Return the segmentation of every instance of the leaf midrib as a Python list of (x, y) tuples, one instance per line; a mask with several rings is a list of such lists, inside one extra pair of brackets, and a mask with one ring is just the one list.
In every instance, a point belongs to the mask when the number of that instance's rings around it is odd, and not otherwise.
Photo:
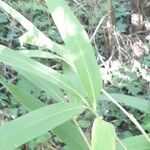
[(78, 50), (79, 48), (80, 55), (82, 58), (85, 68), (86, 71), (88, 76), (90, 85), (92, 92), (93, 97), (93, 101), (96, 102), (96, 98), (94, 90), (94, 87), (92, 82), (90, 73), (88, 68), (87, 65), (83, 52), (81, 49), (82, 49), (78, 42), (79, 41), (75, 38), (74, 38), (77, 44)]

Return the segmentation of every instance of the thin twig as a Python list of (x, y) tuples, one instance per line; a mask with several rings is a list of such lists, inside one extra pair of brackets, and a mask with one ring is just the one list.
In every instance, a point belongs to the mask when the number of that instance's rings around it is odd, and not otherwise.
[(97, 33), (100, 27), (107, 16), (107, 14), (101, 18), (93, 34), (90, 39), (90, 41), (92, 41)]

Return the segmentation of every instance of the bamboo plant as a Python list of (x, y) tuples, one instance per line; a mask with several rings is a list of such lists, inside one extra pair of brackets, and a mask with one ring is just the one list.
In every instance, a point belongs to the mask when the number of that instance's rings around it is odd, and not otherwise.
[[(18, 118), (0, 126), (0, 150), (13, 150), (31, 140), (49, 131), (51, 131), (61, 139), (67, 146), (71, 150), (114, 150), (129, 149), (136, 147), (136, 150), (141, 150), (141, 144), (145, 148), (149, 147), (149, 137), (134, 117), (129, 114), (119, 103), (123, 103), (129, 106), (134, 107), (150, 114), (148, 107), (149, 103), (142, 99), (142, 103), (146, 105), (139, 106), (132, 96), (133, 103), (128, 102), (128, 98), (124, 95), (109, 95), (102, 87), (102, 80), (99, 69), (92, 46), (86, 32), (83, 27), (75, 16), (65, 0), (45, 0), (49, 11), (58, 30), (63, 40), (64, 44), (59, 44), (53, 41), (35, 27), (31, 22), (10, 6), (1, 0), (0, 1), (0, 7), (17, 21), (26, 29), (26, 33), (19, 38), (21, 46), (25, 43), (37, 46), (40, 49), (34, 50), (20, 50), (16, 51), (3, 45), (0, 45), (0, 61), (6, 65), (10, 66), (20, 74), (35, 85), (40, 89), (46, 92), (47, 96), (53, 99), (53, 104), (47, 105), (20, 87), (6, 82), (2, 75), (0, 78), (0, 83), (4, 85), (7, 90), (13, 95), (15, 99), (27, 109), (28, 113)], [(113, 102), (134, 123), (142, 133), (142, 135), (133, 137), (126, 139), (119, 139), (115, 131), (115, 127), (110, 123), (103, 120), (103, 117), (97, 113), (97, 105), (99, 100), (109, 100)], [(91, 139), (87, 139), (80, 127), (77, 121), (77, 116), (86, 110), (92, 112), (95, 117), (91, 133)], [(61, 61), (63, 69), (61, 73), (35, 60), (35, 58), (43, 58), (58, 59)], [(64, 94), (64, 92), (67, 96), (67, 102)], [(44, 49), (50, 50), (45, 53)], [(138, 141), (138, 148), (136, 145), (136, 141)]]

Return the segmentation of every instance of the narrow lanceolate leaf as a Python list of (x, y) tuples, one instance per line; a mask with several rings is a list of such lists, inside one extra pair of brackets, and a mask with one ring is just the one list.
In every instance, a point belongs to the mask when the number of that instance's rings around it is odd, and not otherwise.
[[(122, 143), (126, 146), (127, 150), (149, 150), (150, 148), (150, 144), (145, 138), (143, 135), (140, 135), (131, 137), (123, 139), (122, 138)], [(122, 150), (122, 146), (118, 143), (117, 146), (117, 150)]]
[[(65, 63), (62, 62), (62, 66), (64, 75), (64, 77), (70, 81), (73, 81), (71, 82), (74, 88), (75, 86), (75, 89), (79, 89), (79, 90), (82, 96), (83, 95), (85, 97), (87, 97), (87, 94), (84, 89), (82, 81), (81, 82), (79, 75), (78, 77), (78, 73), (77, 75), (70, 66)], [(77, 98), (78, 97), (76, 97), (70, 93), (68, 93), (68, 98), (74, 100)]]
[(5, 125), (0, 126), (0, 148), (4, 150), (13, 150), (19, 146), (41, 135), (72, 118), (76, 115), (80, 114), (85, 108), (85, 107), (79, 104), (71, 103), (67, 103), (63, 102), (65, 103), (59, 103), (48, 106), (43, 107), (37, 110), (31, 112), (15, 120), (5, 124)]
[[(150, 113), (150, 101), (143, 99), (127, 95), (122, 94), (112, 93), (113, 94), (109, 94), (114, 98), (115, 98), (116, 101), (125, 105), (128, 106), (135, 108), (143, 112)], [(106, 96), (102, 95), (101, 98), (103, 100), (108, 100), (108, 98)]]
[(116, 137), (115, 130), (112, 124), (109, 123), (104, 121), (100, 118), (96, 118), (93, 125), (92, 130), (92, 138), (91, 142), (92, 150), (116, 150)]
[[(79, 150), (90, 150), (88, 141), (87, 140), (84, 136), (83, 134), (73, 121), (68, 121), (58, 126), (51, 131), (58, 136), (71, 150), (76, 150), (76, 148)], [(22, 104), (28, 111), (32, 111), (40, 108), (46, 106), (46, 104), (45, 104), (36, 98), (32, 95), (26, 92), (26, 91), (19, 87), (18, 86), (6, 83), (6, 82), (0, 78), (0, 83), (4, 85), (9, 92), (14, 96), (16, 100)], [(70, 139), (71, 137), (71, 141)]]
[(75, 66), (75, 70), (79, 75), (84, 85), (84, 87), (88, 94), (90, 101), (94, 106), (95, 108), (96, 106), (96, 100), (98, 99), (101, 88), (102, 83), (101, 80), (97, 63), (96, 64), (96, 59), (94, 55), (94, 52), (87, 35), (84, 29), (75, 16), (67, 4), (65, 0), (54, 0), (56, 1), (49, 0), (45, 0), (53, 19), (65, 44), (65, 47), (67, 47), (66, 55), (68, 58), (68, 56)]
[(11, 84), (9, 84), (3, 81), (1, 77), (0, 79), (0, 83), (4, 85), (7, 90), (11, 93), (18, 102), (24, 106), (25, 106), (25, 107), (28, 111), (37, 109), (42, 107), (46, 105), (45, 104), (30, 94), (26, 92), (26, 91), (19, 87), (15, 85)]
[[(85, 136), (81, 130), (80, 127), (79, 127), (72, 122), (70, 121), (71, 122), (66, 122), (64, 123), (52, 130), (52, 132), (62, 139), (67, 145), (68, 149), (71, 150), (91, 150), (89, 143)], [(65, 132), (66, 131), (68, 132)]]
[(31, 77), (35, 76), (37, 78), (34, 80), (37, 80), (43, 84), (46, 84), (47, 86), (52, 84), (69, 92), (75, 95), (79, 98), (79, 102), (83, 101), (85, 104), (86, 102), (82, 95), (81, 95), (79, 90), (74, 88), (69, 82), (71, 82), (64, 78), (64, 76), (56, 71), (34, 60), (24, 56), (24, 55), (18, 52), (12, 50), (2, 45), (0, 45), (0, 62), (2, 62), (12, 67), (21, 74), (30, 80), (30, 75)]
[(54, 42), (47, 37), (40, 31), (27, 19), (17, 11), (10, 6), (6, 3), (1, 0), (0, 1), (0, 8), (2, 8), (4, 10), (20, 23), (28, 32), (21, 38), (21, 42), (27, 42), (27, 43), (39, 46), (46, 48), (47, 48), (58, 53), (59, 54), (61, 53), (62, 54), (64, 47)]
[(75, 66), (70, 62), (69, 62), (65, 59), (64, 58), (50, 52), (47, 52), (39, 50), (20, 50), (19, 52), (23, 54), (28, 57), (35, 58), (51, 59), (56, 59), (60, 60), (64, 62), (68, 65), (73, 68)]
[(53, 59), (58, 59), (62, 60), (63, 58), (57, 55), (52, 53), (39, 50), (20, 50), (18, 51), (28, 57), (38, 58)]

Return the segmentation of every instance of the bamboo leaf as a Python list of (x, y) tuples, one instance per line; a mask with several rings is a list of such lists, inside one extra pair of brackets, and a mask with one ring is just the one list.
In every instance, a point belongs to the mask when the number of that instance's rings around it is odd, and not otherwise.
[(20, 43), (22, 44), (26, 42), (26, 43), (34, 45), (45, 48), (49, 49), (53, 51), (54, 51), (59, 54), (63, 54), (64, 48), (63, 46), (56, 43), (51, 40), (44, 34), (40, 31), (27, 19), (20, 13), (16, 10), (14, 9), (6, 3), (1, 0), (0, 1), (0, 7), (9, 14), (21, 24), (27, 31), (27, 33), (26, 33), (20, 37)]
[[(53, 128), (53, 132), (61, 138), (67, 145), (70, 150), (91, 150), (89, 143), (85, 136), (81, 130), (79, 126), (75, 125), (74, 122), (70, 122), (72, 121), (61, 124), (63, 125), (56, 127), (54, 130)], [(66, 131), (68, 132), (65, 132)]]
[[(74, 89), (70, 83), (68, 83), (72, 81), (67, 81), (64, 77), (63, 75), (52, 69), (34, 60), (24, 56), (24, 55), (18, 52), (12, 50), (4, 46), (0, 45), (0, 61), (8, 65), (9, 65), (19, 72), (21, 74), (30, 80), (32, 78), (40, 83), (45, 84), (48, 86), (52, 84), (53, 86), (53, 84), (58, 87), (68, 91), (77, 96), (80, 103), (82, 101), (88, 105), (85, 99), (80, 93), (81, 92), (77, 90), (79, 89)], [(37, 83), (38, 82), (34, 83), (37, 84)], [(32, 81), (33, 83), (33, 80)]]
[[(52, 52), (56, 52), (58, 55), (63, 56), (64, 56), (65, 49), (66, 49), (64, 45), (61, 45), (56, 43), (49, 39), (43, 34), (41, 35), (40, 33), (38, 33), (34, 31), (30, 32), (32, 31), (30, 31), (23, 34), (23, 35), (19, 37), (20, 44), (22, 47), (24, 43), (37, 46), (43, 49), (48, 49), (52, 51)], [(38, 34), (39, 34), (40, 34), (39, 36)], [(68, 60), (69, 62), (69, 59)]]
[[(89, 150), (89, 144), (87, 140), (84, 136), (81, 130), (76, 125), (73, 121), (69, 121), (64, 123), (52, 130), (52, 132), (58, 136), (62, 141), (64, 141), (71, 150), (76, 150), (77, 147), (78, 149), (79, 150)], [(46, 105), (34, 97), (30, 94), (27, 93), (27, 92), (15, 85), (9, 84), (5, 82), (1, 77), (0, 79), (0, 83), (2, 83), (9, 91), (15, 98), (15, 99), (27, 108), (27, 110), (32, 111), (41, 107), (42, 107)], [(73, 140), (70, 140), (70, 136), (71, 138)], [(50, 87), (49, 88), (50, 90)]]
[(91, 142), (92, 150), (116, 150), (116, 141), (115, 141), (116, 139), (115, 130), (112, 124), (109, 123), (104, 121), (100, 118), (96, 118), (93, 124), (92, 131), (92, 138)]
[(64, 62), (68, 65), (73, 68), (74, 66), (71, 62), (67, 62), (69, 61), (65, 59), (64, 58), (50, 52), (47, 52), (39, 50), (20, 50), (19, 52), (23, 54), (28, 57), (34, 58), (38, 58), (51, 59), (56, 59), (60, 60)]
[(3, 81), (1, 76), (0, 79), (0, 83), (4, 85), (7, 90), (14, 96), (14, 98), (24, 106), (25, 106), (25, 107), (28, 111), (37, 109), (42, 107), (46, 105), (44, 103), (40, 101), (36, 98), (30, 94), (29, 94), (24, 90), (23, 90), (17, 86), (12, 84), (9, 84)]
[[(45, 49), (46, 48), (52, 49), (62, 56), (65, 60), (71, 64), (74, 64), (74, 70), (77, 71), (80, 76), (81, 79), (84, 84), (85, 89), (89, 95), (89, 99), (96, 108), (96, 100), (99, 96), (99, 94), (102, 82), (101, 81), (98, 69), (94, 55), (93, 51), (86, 33), (83, 28), (73, 14), (68, 6), (65, 1), (62, 1), (58, 0), (54, 2), (46, 1), (50, 10), (51, 8), (52, 10), (56, 9), (56, 11), (52, 13), (53, 18), (66, 44), (66, 46), (65, 47), (52, 42), (43, 34), (36, 28), (35, 28), (31, 22), (30, 22), (18, 12), (5, 3), (0, 0), (0, 6), (8, 13), (18, 21), (22, 24), (23, 27), (27, 29), (28, 32), (23, 36), (26, 38), (29, 36), (29, 38), (37, 43), (44, 45), (45, 45)], [(62, 9), (64, 13), (64, 16), (62, 16), (62, 22), (65, 27), (65, 28), (62, 30), (67, 29), (69, 29), (64, 32), (63, 33), (60, 27), (60, 22), (57, 23), (58, 20), (55, 20), (55, 15), (60, 15), (56, 18), (61, 18), (59, 11), (59, 8), (57, 12), (58, 7)], [(75, 31), (75, 35), (72, 35), (72, 30)], [(65, 38), (66, 34), (66, 32), (68, 37), (67, 39)], [(69, 27), (67, 28), (66, 27), (67, 25)], [(32, 44), (35, 42), (31, 42)], [(64, 19), (67, 18), (67, 20)], [(79, 32), (79, 34), (76, 33)], [(58, 12), (59, 14), (56, 13)], [(66, 52), (68, 53), (63, 53)]]
[[(121, 103), (127, 106), (129, 106), (137, 109), (147, 113), (150, 113), (150, 102), (147, 100), (135, 97), (122, 94), (112, 93), (113, 94), (109, 94), (114, 98), (115, 98), (116, 101)], [(108, 100), (108, 98), (106, 96), (102, 95), (101, 98), (103, 100)]]
[[(122, 139), (122, 143), (127, 147), (127, 150), (149, 150), (150, 148), (150, 144), (143, 135), (139, 135), (137, 136), (130, 137), (128, 138)], [(117, 150), (122, 150), (121, 145), (119, 144), (117, 144)]]
[(58, 29), (61, 36), (64, 41), (68, 51), (66, 51), (67, 55), (68, 55), (75, 66), (75, 70), (79, 75), (84, 85), (84, 87), (88, 94), (90, 100), (95, 108), (96, 106), (96, 100), (98, 99), (102, 84), (98, 67), (94, 54), (93, 50), (87, 35), (84, 29), (75, 16), (67, 4), (64, 0), (55, 0), (55, 2), (53, 2), (49, 0), (45, 0), (53, 19)]
[(59, 103), (48, 106), (46, 106), (31, 112), (10, 122), (5, 124), (5, 125), (0, 126), (0, 148), (4, 150), (13, 150), (23, 144), (33, 139), (38, 136), (43, 135), (41, 134), (45, 133), (59, 125), (65, 122), (70, 119), (76, 115), (80, 114), (85, 108), (85, 107), (79, 104), (72, 103), (68, 103), (62, 102), (64, 103)]
[(54, 59), (58, 59), (62, 60), (63, 58), (57, 55), (52, 53), (39, 50), (20, 50), (18, 51), (28, 57), (39, 58)]

